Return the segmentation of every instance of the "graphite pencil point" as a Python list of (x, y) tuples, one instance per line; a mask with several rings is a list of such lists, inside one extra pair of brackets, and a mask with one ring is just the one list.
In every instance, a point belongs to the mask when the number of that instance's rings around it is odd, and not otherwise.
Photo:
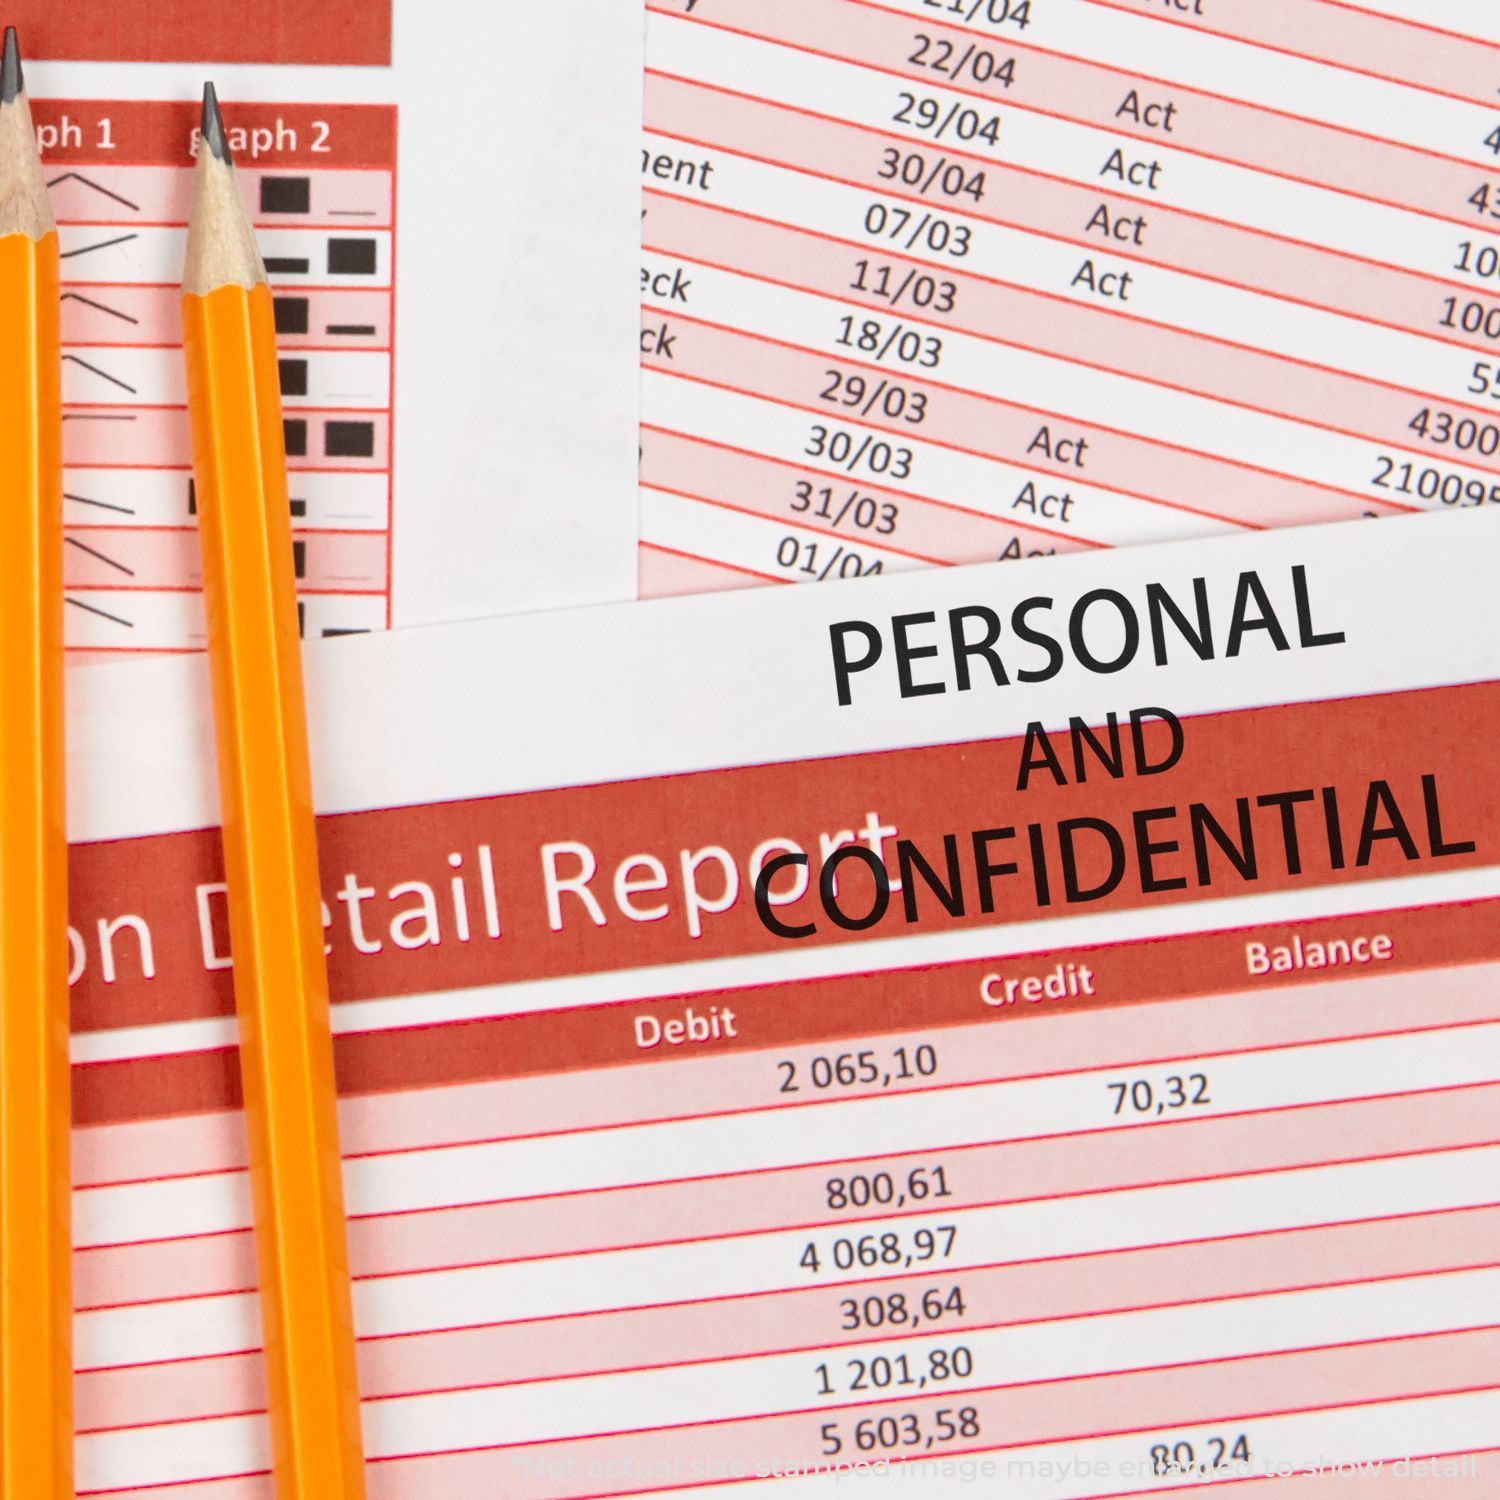
[[(13, 27), (7, 27), (0, 59), (0, 238), (19, 233), (38, 241), (55, 228), (24, 85), (17, 34)], [(7, 323), (4, 336), (8, 342), (12, 331)]]
[(233, 160), (227, 140), (214, 85), (210, 81), (204, 85), (201, 126), (202, 142), (216, 160), (232, 165)]
[(189, 216), (183, 285), (183, 291), (203, 295), (221, 285), (234, 284), (248, 289), (266, 280), (265, 271), (241, 194), (236, 186), (234, 165), (214, 86), (210, 82), (204, 89), (200, 148), (197, 154), (193, 203)]
[(15, 27), (11, 26), (5, 29), (3, 55), (0, 59), (0, 104), (12, 104), (25, 88), (17, 34)]

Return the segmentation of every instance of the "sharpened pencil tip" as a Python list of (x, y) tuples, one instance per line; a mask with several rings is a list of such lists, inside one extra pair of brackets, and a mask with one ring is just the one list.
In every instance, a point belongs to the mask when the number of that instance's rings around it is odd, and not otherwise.
[(248, 290), (265, 282), (266, 276), (235, 176), (228, 136), (212, 83), (204, 87), (202, 117), (192, 207), (190, 212), (183, 280), (183, 291), (202, 296), (220, 286), (232, 284)]
[[(37, 242), (55, 228), (27, 101), (16, 30), (7, 26), (0, 51), (0, 239), (19, 233)], [(12, 331), (7, 324), (0, 327), (0, 343), (8, 343)]]
[(4, 37), (3, 56), (0, 60), (0, 104), (11, 104), (23, 92), (24, 83), (17, 32), (14, 26), (6, 27)]
[(233, 160), (228, 143), (214, 85), (210, 81), (204, 85), (201, 127), (202, 141), (214, 158), (228, 165), (233, 165)]

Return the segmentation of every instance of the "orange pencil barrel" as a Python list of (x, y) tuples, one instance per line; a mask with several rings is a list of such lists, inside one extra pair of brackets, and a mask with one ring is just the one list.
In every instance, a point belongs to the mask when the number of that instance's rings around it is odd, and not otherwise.
[(271, 292), (264, 282), (183, 294), (182, 308), (216, 725), (229, 913), (247, 1120), (276, 1489), (279, 1500), (359, 1500), (365, 1493), (327, 991)]
[(0, 1500), (73, 1500), (70, 1109), (63, 668), (61, 385), (59, 334), (59, 253), (22, 77), (16, 33), (8, 28), (0, 52)]
[(0, 1495), (5, 1500), (72, 1500), (70, 1105), (68, 1048), (67, 901), (63, 722), (61, 419), (57, 234), (51, 230), (37, 238), (21, 231), (0, 236), (0, 669)]

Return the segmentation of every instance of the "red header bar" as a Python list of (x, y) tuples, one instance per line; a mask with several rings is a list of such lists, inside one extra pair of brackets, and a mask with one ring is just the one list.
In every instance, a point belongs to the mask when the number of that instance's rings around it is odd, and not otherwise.
[[(264, 104), (229, 100), (224, 103), (225, 122), (237, 164), (242, 167), (390, 167), (395, 161), (396, 111), (393, 105)], [(184, 166), (191, 164), (201, 110), (198, 101), (86, 100), (33, 99), (32, 107), (43, 155), (49, 167), (68, 165), (151, 165)]]
[[(1434, 977), (1445, 967), (1500, 960), (1500, 901), (1484, 901), (1046, 952), (1039, 954), (769, 985), (604, 1006), (342, 1036), (334, 1039), (339, 1087), (344, 1095), (373, 1094), (628, 1064), (667, 1062), (683, 1054), (673, 1046), (640, 1049), (634, 1027), (639, 1017), (655, 1017), (663, 1027), (692, 1011), (701, 1016), (732, 1009), (735, 1033), (695, 1039), (692, 1056), (843, 1040), (869, 1034), (940, 1029), (952, 1025), (1008, 1024), (1028, 1018), (1259, 989), (1270, 991), (1322, 981), (1425, 971)], [(238, 1057), (232, 1049), (76, 1067), (73, 1074), (74, 1122), (80, 1126), (242, 1107)], [(1008, 1004), (998, 970), (1018, 987)]]
[[(827, 944), (1432, 873), (1500, 863), (1500, 805), (1475, 748), (1500, 743), (1500, 682), (1208, 716), (1185, 720), (1180, 760), (1159, 774), (1110, 776), (1094, 760), (1079, 783), (1067, 735), (1053, 738), (1065, 784), (1037, 770), (1017, 789), (1025, 746), (1020, 738), (764, 766), (324, 818), (318, 830), (334, 999), (376, 998)], [(75, 1030), (91, 1030), (224, 1014), (232, 1009), (229, 971), (209, 968), (226, 950), (223, 897), (199, 889), (223, 879), (217, 833), (200, 833), (76, 847), (71, 860)], [(938, 876), (947, 879), (946, 835), (962, 885), (962, 913), (951, 914), (913, 871), (879, 923), (861, 932), (841, 930), (818, 904), (819, 874), (827, 849), (877, 842), (894, 876), (897, 840), (910, 840)], [(758, 918), (750, 895), (758, 859), (783, 840), (808, 851), (808, 893), (774, 911), (786, 923), (816, 922), (817, 933), (799, 942), (772, 935)], [(851, 861), (839, 869), (839, 900), (853, 914), (870, 908), (872, 871)], [(1207, 808), (1228, 842), (1253, 847), (1251, 879), (1193, 817), (1193, 804)], [(1148, 758), (1159, 763), (1168, 747), (1166, 725), (1151, 722), (1144, 739)], [(979, 870), (979, 833), (992, 874)]]
[(325, 65), (388, 66), (391, 60), (391, 2), (382, 0), (238, 0), (232, 5), (191, 0), (10, 0), (5, 22), (18, 26), (27, 57), (38, 59), (230, 63), (253, 62)]

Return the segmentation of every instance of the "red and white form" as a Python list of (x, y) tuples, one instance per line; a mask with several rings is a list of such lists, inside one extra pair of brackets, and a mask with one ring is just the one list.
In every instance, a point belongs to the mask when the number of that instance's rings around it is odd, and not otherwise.
[[(629, 346), (637, 217), (634, 185), (611, 160), (639, 120), (640, 14), (615, 7), (578, 25), (586, 0), (554, 0), (546, 6), (422, 5), (419, 0), (247, 0), (233, 10), (142, 0), (14, 0), (5, 20), (19, 26), (62, 255), (67, 638), (74, 659), (201, 650), (205, 641), (178, 304), (203, 79), (215, 79), (275, 300), (301, 625), (308, 640), (512, 610), (633, 597), (638, 370)], [(525, 55), (532, 63), (496, 91), (492, 58)]]
[[(775, 1475), (777, 1494), (1076, 1500), (1233, 1483), (1255, 1496), (1489, 1498), (1500, 1485), (1500, 1182), (1500, 663), (1489, 600), (1500, 556), (1500, 512), (1284, 531), (1004, 567), (940, 570), (780, 595), (755, 591), (366, 637), (310, 654), (324, 880), (371, 1500), (557, 1500), (635, 1494), (732, 1493)], [(265, 1410), (218, 847), (200, 662), (171, 659), (73, 673), (98, 706), (72, 740), (79, 1493), (157, 1500), (270, 1500)]]
[(1500, 501), (1500, 17), (1489, 3), (1195, 0), (649, 0), (642, 218), (642, 593), (656, 595), (766, 581), (823, 581), (920, 564), (985, 560)]
[[(39, 105), (53, 205), (62, 226), (67, 546), (65, 550), (69, 643), (78, 654), (201, 648), (205, 634), (175, 266), (181, 261), (194, 168), (187, 148), (197, 129), (197, 106), (188, 102), (120, 101)], [(279, 283), (275, 303), (302, 631), (314, 638), (385, 628), (390, 620), (393, 291), (396, 110), (377, 106), (282, 106), (240, 107), (235, 114), (256, 162), (245, 176), (269, 271)]]

